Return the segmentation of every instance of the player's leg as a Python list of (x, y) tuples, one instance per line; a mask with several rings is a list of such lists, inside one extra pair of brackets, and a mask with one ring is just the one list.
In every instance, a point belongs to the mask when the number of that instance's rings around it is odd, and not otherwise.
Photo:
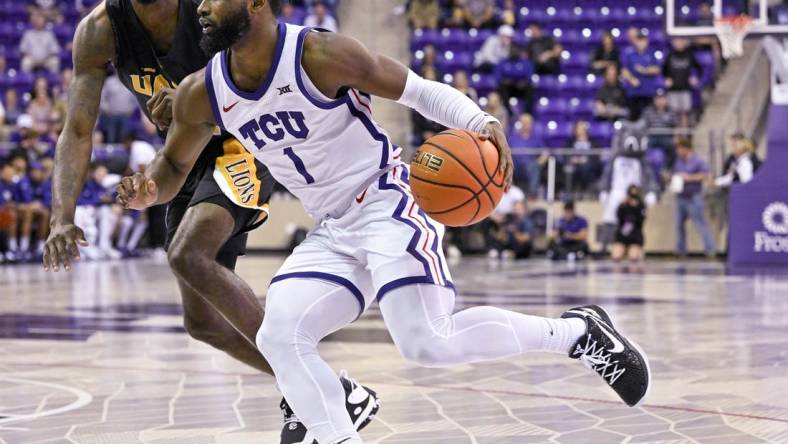
[[(245, 360), (247, 364), (271, 373), (270, 369), (254, 345), (255, 336), (263, 320), (263, 310), (252, 289), (228, 267), (234, 267), (235, 257), (224, 258), (224, 264), (217, 261), (220, 251), (236, 232), (238, 224), (244, 225), (250, 221), (237, 221), (227, 207), (206, 201), (191, 207), (187, 210), (168, 249), (168, 258), (172, 269), (181, 282), (194, 290), (183, 295), (185, 307), (200, 307), (203, 301), (219, 312), (220, 316), (208, 316), (201, 312), (190, 318), (188, 312), (185, 322), (190, 332), (198, 339), (208, 339), (210, 344), (234, 356), (248, 357), (256, 355), (253, 360)], [(227, 332), (226, 324), (232, 327), (240, 334), (220, 339), (209, 332)], [(186, 302), (186, 298), (198, 300)]]
[(707, 256), (712, 256), (716, 253), (715, 248), (715, 244), (712, 233), (707, 221), (705, 213), (705, 206), (703, 200), (703, 196), (700, 194), (695, 194), (689, 203), (689, 216), (702, 238), (704, 246), (704, 251)]
[(686, 234), (685, 223), (687, 216), (687, 212), (685, 202), (686, 198), (679, 196), (676, 197), (674, 216), (676, 233), (676, 253), (680, 256), (686, 256), (687, 252), (686, 243)]
[(30, 246), (30, 239), (31, 241), (34, 213), (30, 204), (23, 204), (19, 206), (20, 229), (19, 236), (19, 251), (23, 256), (28, 254)]
[(302, 442), (311, 443), (314, 438), (320, 443), (331, 444), (338, 443), (357, 444), (362, 442), (346, 409), (346, 398), (344, 389), (334, 370), (321, 358), (317, 348), (319, 341), (329, 334), (351, 323), (359, 315), (359, 304), (354, 294), (344, 286), (322, 280), (292, 278), (273, 283), (268, 290), (266, 305), (266, 315), (257, 338), (258, 346), (276, 373), (278, 386), (292, 408), (311, 434)]
[(186, 282), (178, 277), (178, 282), (184, 309), (184, 326), (191, 337), (207, 344), (226, 353), (236, 359), (262, 372), (271, 374), (270, 366), (262, 357), (258, 349), (239, 332), (210, 304), (197, 292), (190, 287)]
[(442, 367), (465, 363), (498, 359), (531, 351), (541, 351), (568, 354), (571, 348), (586, 331), (586, 324), (578, 319), (557, 319), (532, 316), (488, 306), (468, 308), (453, 315), (455, 295), (452, 289), (430, 284), (416, 284), (393, 289), (379, 302), (382, 315), (397, 347), (406, 359), (430, 367)]
[(629, 246), (628, 253), (628, 257), (631, 262), (635, 263), (640, 262), (643, 258), (643, 247), (639, 244), (633, 244)]
[(623, 259), (625, 255), (627, 249), (624, 244), (620, 243), (621, 242), (617, 242), (613, 244), (611, 251), (611, 259), (615, 261), (619, 261)]

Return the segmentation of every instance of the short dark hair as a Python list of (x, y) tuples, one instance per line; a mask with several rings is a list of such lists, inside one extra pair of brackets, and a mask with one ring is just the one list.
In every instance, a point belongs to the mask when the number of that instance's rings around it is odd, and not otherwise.
[(275, 14), (279, 14), (281, 7), (282, 0), (268, 0), (270, 6), (273, 13)]
[(692, 150), (693, 148), (692, 143), (690, 139), (685, 137), (681, 137), (683, 138), (679, 138), (676, 144), (677, 147), (681, 147), (686, 148)]
[(574, 212), (575, 208), (575, 204), (573, 200), (568, 200), (564, 203), (563, 208), (566, 211), (570, 211)]

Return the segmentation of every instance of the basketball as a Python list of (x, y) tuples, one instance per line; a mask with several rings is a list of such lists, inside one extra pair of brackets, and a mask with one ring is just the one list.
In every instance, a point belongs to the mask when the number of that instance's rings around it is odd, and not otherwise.
[(411, 190), (419, 206), (433, 219), (448, 226), (465, 226), (474, 224), (488, 217), (499, 203), (504, 193), (504, 175), (499, 170), (499, 155), (496, 146), (489, 141), (480, 139), (478, 135), (467, 131), (455, 130), (448, 130), (431, 137), (420, 147), (411, 163)]

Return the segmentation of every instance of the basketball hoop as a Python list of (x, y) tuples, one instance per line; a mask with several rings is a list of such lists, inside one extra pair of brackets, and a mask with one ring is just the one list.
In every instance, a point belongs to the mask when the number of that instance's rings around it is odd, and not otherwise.
[(743, 53), (743, 42), (746, 35), (752, 28), (754, 24), (752, 17), (743, 14), (741, 15), (727, 16), (716, 20), (714, 25), (715, 31), (721, 43), (723, 57), (727, 59), (734, 57), (740, 57)]

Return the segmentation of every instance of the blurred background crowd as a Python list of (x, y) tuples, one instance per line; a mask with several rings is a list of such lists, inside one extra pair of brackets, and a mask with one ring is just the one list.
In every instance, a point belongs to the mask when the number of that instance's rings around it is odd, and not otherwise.
[[(578, 259), (588, 255), (588, 223), (574, 211), (574, 202), (615, 195), (617, 157), (634, 158), (644, 166), (637, 187), (620, 192), (609, 219), (614, 255), (638, 257), (628, 246), (642, 244), (642, 227), (647, 208), (659, 194), (674, 187), (681, 200), (676, 220), (692, 220), (701, 232), (708, 229), (697, 197), (709, 168), (693, 151), (688, 136), (704, 109), (704, 100), (725, 67), (716, 38), (665, 38), (662, 6), (658, 0), (635, 0), (623, 6), (601, 6), (593, 0), (538, 3), (519, 0), (410, 0), (400, 8), (410, 25), (411, 68), (425, 77), (453, 85), (502, 122), (515, 149), (516, 184), (491, 219), (477, 226), (450, 232), (450, 253), (486, 253), (495, 257), (527, 257), (534, 248), (531, 239), (539, 233), (548, 240), (537, 249), (555, 258)], [(71, 40), (77, 23), (97, 0), (0, 0), (0, 259), (6, 262), (37, 261), (48, 229), (55, 144), (63, 126), (72, 75)], [(162, 144), (155, 127), (141, 115), (136, 102), (117, 77), (110, 76), (103, 87), (99, 123), (93, 135), (95, 151), (90, 176), (79, 202), (76, 221), (86, 232), (90, 245), (85, 254), (89, 259), (137, 256), (141, 246), (155, 250), (164, 243), (163, 210), (155, 208), (143, 214), (123, 210), (114, 203), (113, 189), (122, 175), (142, 170)], [(334, 0), (292, 0), (283, 4), (282, 21), (338, 31)], [(753, 143), (739, 134), (732, 141), (732, 156), (717, 186), (748, 180), (760, 162), (753, 154)], [(444, 128), (413, 113), (410, 145), (415, 147)], [(699, 1), (682, 11), (682, 20), (701, 24), (712, 20), (709, 2)], [(563, 218), (548, 223), (539, 203), (548, 196), (566, 201)], [(714, 251), (710, 236), (703, 234), (708, 255)], [(634, 130), (636, 145), (620, 134)]]

